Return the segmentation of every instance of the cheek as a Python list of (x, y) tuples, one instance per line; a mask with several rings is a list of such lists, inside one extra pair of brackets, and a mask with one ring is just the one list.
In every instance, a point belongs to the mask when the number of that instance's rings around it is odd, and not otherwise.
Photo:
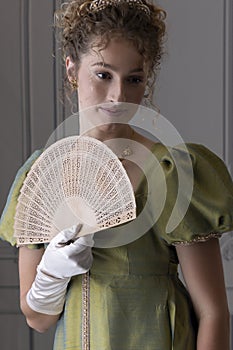
[(96, 99), (95, 93), (92, 85), (87, 80), (84, 84), (83, 82), (79, 87), (78, 92), (78, 98), (80, 107), (85, 108), (83, 107), (88, 107), (94, 104)]
[(105, 98), (106, 94), (106, 90), (103, 85), (99, 84), (95, 80), (94, 78), (90, 76), (86, 77), (86, 79), (81, 80), (83, 84), (79, 85), (78, 95), (79, 99), (79, 103), (86, 107), (92, 106), (103, 102)]
[(134, 103), (136, 104), (140, 104), (144, 96), (144, 95), (145, 90), (143, 86), (142, 88), (138, 89), (136, 89), (128, 90), (128, 99), (127, 97), (128, 102)]

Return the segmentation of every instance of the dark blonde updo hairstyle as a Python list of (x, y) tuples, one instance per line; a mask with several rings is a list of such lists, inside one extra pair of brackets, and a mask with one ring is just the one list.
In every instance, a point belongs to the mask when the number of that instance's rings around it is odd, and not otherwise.
[(77, 69), (83, 54), (87, 53), (94, 47), (100, 50), (106, 47), (109, 41), (113, 38), (118, 37), (126, 39), (132, 42), (138, 51), (143, 56), (145, 64), (149, 64), (150, 77), (148, 77), (147, 90), (147, 95), (152, 94), (152, 90), (160, 64), (163, 51), (165, 32), (166, 32), (165, 23), (166, 14), (164, 10), (150, 2), (145, 0), (76, 0), (63, 3), (60, 10), (55, 13), (55, 26), (61, 30), (60, 35), (64, 57), (70, 56), (71, 60), (75, 63)]

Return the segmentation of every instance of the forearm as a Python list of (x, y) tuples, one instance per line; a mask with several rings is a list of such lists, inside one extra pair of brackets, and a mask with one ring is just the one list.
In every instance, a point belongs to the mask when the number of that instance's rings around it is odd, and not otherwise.
[(203, 243), (199, 243), (188, 246), (177, 247), (177, 251), (183, 274), (186, 285), (191, 297), (199, 322), (199, 328), (197, 342), (197, 350), (229, 350), (229, 314), (224, 279), (220, 248), (218, 240), (211, 239)]
[(20, 249), (19, 260), (20, 288), (21, 308), (30, 326), (40, 332), (44, 332), (57, 321), (63, 310), (65, 302), (67, 287), (72, 276), (86, 273), (90, 268), (93, 259), (91, 249), (91, 245), (93, 245), (93, 235), (77, 238), (77, 234), (82, 226), (79, 225), (62, 231), (52, 239), (45, 251), (41, 249), (37, 251), (32, 251), (25, 247)]
[(33, 310), (28, 306), (26, 299), (26, 294), (22, 295), (21, 294), (20, 303), (21, 309), (26, 318), (27, 322), (28, 325), (32, 328), (41, 333), (45, 332), (46, 331), (52, 326), (56, 323), (60, 315), (49, 315), (40, 313)]
[(19, 266), (20, 288), (20, 306), (23, 314), (25, 315), (28, 325), (39, 332), (44, 332), (54, 325), (59, 317), (59, 313), (56, 315), (50, 315), (43, 313), (35, 311), (31, 308), (29, 306), (27, 302), (27, 295), (33, 284), (35, 280), (36, 276), (36, 269), (39, 263), (44, 252), (44, 249), (33, 250), (26, 247), (21, 247), (19, 250)]
[(197, 350), (230, 350), (230, 336), (229, 317), (229, 313), (226, 311), (225, 313), (220, 315), (214, 316), (205, 316), (200, 319), (199, 326), (197, 342)]

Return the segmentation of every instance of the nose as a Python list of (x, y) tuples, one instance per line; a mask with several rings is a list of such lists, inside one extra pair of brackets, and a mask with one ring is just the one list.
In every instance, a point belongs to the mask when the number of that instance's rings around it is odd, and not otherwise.
[(109, 90), (109, 101), (112, 102), (126, 102), (126, 90), (124, 82), (119, 80), (111, 84), (111, 86)]

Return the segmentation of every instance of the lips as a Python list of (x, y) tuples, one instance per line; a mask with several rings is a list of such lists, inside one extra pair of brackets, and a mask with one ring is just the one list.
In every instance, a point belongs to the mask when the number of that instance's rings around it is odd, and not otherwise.
[(110, 117), (119, 117), (123, 116), (127, 111), (125, 110), (127, 109), (117, 108), (101, 107), (98, 109), (105, 114)]

